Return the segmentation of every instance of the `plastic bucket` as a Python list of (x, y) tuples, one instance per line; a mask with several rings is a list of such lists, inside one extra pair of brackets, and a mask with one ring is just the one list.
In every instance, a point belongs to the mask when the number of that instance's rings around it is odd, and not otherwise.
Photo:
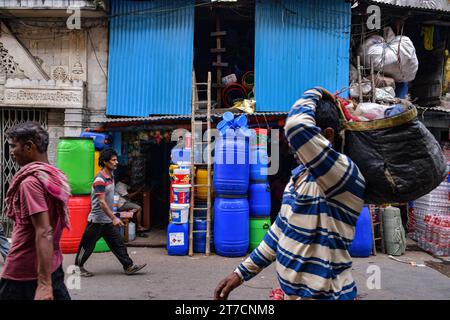
[(174, 224), (183, 224), (188, 222), (189, 211), (190, 205), (188, 204), (171, 204), (171, 222)]
[(175, 184), (189, 184), (190, 180), (190, 169), (186, 168), (175, 168), (173, 172), (173, 180)]
[(189, 196), (191, 184), (174, 184), (172, 185), (173, 191), (173, 202), (171, 203), (178, 204), (189, 204)]

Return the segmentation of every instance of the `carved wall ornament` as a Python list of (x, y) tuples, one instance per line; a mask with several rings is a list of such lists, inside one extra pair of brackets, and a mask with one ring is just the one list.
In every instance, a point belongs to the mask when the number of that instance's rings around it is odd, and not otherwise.
[(24, 72), (14, 60), (14, 58), (9, 54), (7, 49), (4, 46), (2, 42), (0, 42), (0, 72), (3, 72), (7, 74), (7, 77), (10, 77), (25, 78), (25, 76)]

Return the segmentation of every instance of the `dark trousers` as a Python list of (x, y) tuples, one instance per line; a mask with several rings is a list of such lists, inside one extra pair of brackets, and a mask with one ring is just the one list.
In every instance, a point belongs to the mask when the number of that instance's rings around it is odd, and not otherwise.
[[(0, 300), (32, 300), (34, 299), (37, 287), (37, 280), (29, 281), (18, 281), (6, 279), (0, 279)], [(67, 289), (64, 282), (64, 272), (61, 265), (56, 271), (52, 273), (52, 284), (53, 290), (54, 300), (72, 300)]]
[(97, 241), (102, 237), (103, 237), (106, 243), (122, 265), (124, 270), (132, 266), (133, 262), (129, 256), (123, 239), (117, 228), (111, 223), (104, 224), (88, 222), (87, 226), (82, 237), (75, 260), (75, 265), (76, 265), (82, 268), (94, 250)]

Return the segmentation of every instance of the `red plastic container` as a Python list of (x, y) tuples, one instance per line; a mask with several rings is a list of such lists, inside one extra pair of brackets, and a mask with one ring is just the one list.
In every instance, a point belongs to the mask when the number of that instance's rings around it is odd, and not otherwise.
[(87, 225), (87, 219), (90, 212), (91, 206), (91, 200), (90, 195), (84, 195), (82, 196), (71, 196), (68, 201), (69, 215), (71, 227), (71, 230), (64, 229), (60, 242), (60, 248), (64, 254), (76, 253), (81, 240), (83, 234)]

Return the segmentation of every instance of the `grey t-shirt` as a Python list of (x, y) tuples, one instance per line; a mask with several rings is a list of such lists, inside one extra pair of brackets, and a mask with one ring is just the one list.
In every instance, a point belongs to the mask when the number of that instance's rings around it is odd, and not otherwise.
[(111, 210), (113, 210), (114, 200), (114, 182), (113, 178), (108, 177), (106, 173), (102, 169), (97, 175), (94, 180), (91, 191), (91, 211), (88, 217), (88, 222), (99, 223), (112, 223), (112, 221), (102, 209), (100, 206), (98, 195), (101, 194), (105, 194), (106, 203)]

